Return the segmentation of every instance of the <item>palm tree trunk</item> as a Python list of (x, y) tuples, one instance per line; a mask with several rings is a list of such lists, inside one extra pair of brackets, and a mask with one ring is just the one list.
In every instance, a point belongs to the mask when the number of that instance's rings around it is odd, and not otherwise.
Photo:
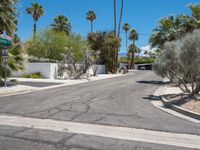
[(128, 41), (127, 34), (127, 30), (126, 33), (126, 47), (127, 57), (128, 55)]
[(120, 37), (121, 24), (123, 13), (124, 4), (124, 0), (122, 0), (121, 5), (121, 9), (119, 22), (118, 27), (118, 33), (117, 37)]
[(133, 51), (131, 59), (131, 64), (130, 69), (134, 69), (135, 61), (134, 63), (135, 59), (135, 53)]
[(91, 21), (91, 33), (93, 33), (93, 21)]
[(37, 26), (36, 25), (36, 21), (34, 19), (34, 29), (33, 30), (34, 34), (33, 37), (35, 41), (36, 39), (36, 30)]
[[(116, 54), (118, 50), (115, 48), (114, 51), (113, 60), (112, 69), (112, 73), (116, 73), (117, 72), (116, 63), (117, 61), (116, 60), (117, 54)], [(116, 23), (116, 0), (114, 0), (114, 30), (115, 38), (117, 36)]]
[(116, 0), (114, 0), (114, 31), (116, 37)]

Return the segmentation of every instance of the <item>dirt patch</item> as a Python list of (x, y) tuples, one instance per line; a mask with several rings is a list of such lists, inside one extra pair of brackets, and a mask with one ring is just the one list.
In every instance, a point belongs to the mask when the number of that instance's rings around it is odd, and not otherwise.
[(167, 95), (163, 97), (168, 101), (166, 102), (168, 102), (172, 104), (176, 105), (185, 109), (190, 110), (194, 112), (200, 113), (200, 100), (196, 100), (193, 98), (189, 97), (189, 95), (185, 94), (180, 94), (174, 95), (176, 94), (170, 94), (172, 95)]
[(190, 101), (181, 106), (181, 107), (195, 112), (200, 113), (200, 101), (197, 101), (194, 100)]

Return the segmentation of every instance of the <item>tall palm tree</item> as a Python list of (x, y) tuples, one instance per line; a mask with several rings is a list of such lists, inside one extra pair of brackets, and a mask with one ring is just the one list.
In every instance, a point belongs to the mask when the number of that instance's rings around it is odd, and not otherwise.
[[(118, 32), (117, 29), (117, 20), (116, 16), (117, 14), (116, 10), (117, 12), (116, 7), (116, 0), (113, 1), (114, 11), (114, 32), (115, 38), (119, 38), (120, 36), (121, 24), (123, 13), (124, 4), (124, 0), (121, 1), (121, 9), (120, 14), (118, 28)], [(115, 49), (114, 55), (113, 58), (113, 73), (117, 73), (117, 67), (118, 57), (118, 53), (119, 49)]]
[(135, 53), (137, 53), (138, 49), (135, 44), (135, 41), (138, 40), (138, 34), (136, 30), (134, 29), (132, 29), (129, 36), (129, 40), (133, 41), (132, 42), (132, 43), (129, 48), (129, 52), (131, 55), (131, 62), (130, 69), (133, 68), (134, 68)]
[(7, 34), (12, 37), (15, 31), (16, 31), (17, 19), (17, 15), (18, 13), (17, 8), (18, 0), (1, 0), (0, 5), (0, 33), (3, 33), (3, 31), (6, 31)]
[(68, 18), (67, 17), (63, 15), (61, 15), (57, 16), (55, 19), (54, 17), (54, 22), (55, 23), (51, 24), (52, 29), (59, 32), (63, 32), (67, 34), (65, 35), (69, 35), (69, 34), (71, 31), (71, 23), (70, 23)]
[(128, 32), (131, 28), (129, 24), (128, 23), (124, 23), (123, 27), (122, 27), (126, 34), (126, 50), (128, 54), (128, 35), (127, 37), (128, 33)]
[(89, 20), (91, 24), (91, 34), (93, 31), (93, 22), (96, 18), (96, 15), (94, 11), (91, 10), (87, 12), (87, 20)]
[(121, 8), (119, 21), (118, 28), (118, 34), (117, 36), (119, 39), (120, 35), (121, 27), (121, 23), (123, 15), (124, 4), (124, 0), (122, 0), (121, 3)]
[(26, 11), (28, 14), (32, 15), (34, 22), (34, 27), (33, 29), (34, 35), (33, 34), (35, 40), (36, 36), (36, 32), (37, 26), (36, 24), (39, 18), (44, 15), (44, 9), (40, 4), (36, 3), (32, 3), (31, 6), (32, 7), (27, 8)]
[(113, 7), (114, 5), (114, 30), (115, 38), (117, 34), (116, 23), (117, 25), (116, 20), (116, 12), (117, 14), (116, 9), (116, 0), (113, 1), (114, 3)]

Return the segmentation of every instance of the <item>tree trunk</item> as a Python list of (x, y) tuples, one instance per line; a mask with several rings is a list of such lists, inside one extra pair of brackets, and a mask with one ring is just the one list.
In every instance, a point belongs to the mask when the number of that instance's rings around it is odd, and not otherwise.
[(114, 28), (115, 38), (116, 36), (116, 0), (114, 0)]
[(118, 33), (117, 37), (119, 38), (120, 37), (121, 25), (122, 18), (123, 14), (124, 2), (124, 0), (122, 0), (121, 5), (121, 9), (119, 22), (118, 27)]
[[(116, 72), (117, 68), (116, 70), (116, 64), (117, 60), (116, 62), (117, 55), (117, 51), (118, 51), (115, 47), (114, 51), (113, 60), (112, 69), (112, 73), (116, 73), (117, 71)], [(117, 33), (116, 24), (116, 0), (114, 0), (114, 31), (115, 37), (117, 37)]]
[(135, 57), (135, 53), (133, 51), (131, 59), (131, 64), (130, 69), (134, 69), (134, 65), (135, 61), (134, 63)]
[(34, 19), (34, 30), (33, 28), (34, 36), (33, 34), (34, 40), (36, 40), (36, 27), (37, 29), (36, 25), (36, 21)]
[(191, 95), (194, 95), (192, 96), (199, 94), (200, 90), (200, 84), (199, 80), (196, 84), (196, 86), (194, 90)]
[(91, 33), (93, 33), (93, 21), (91, 21)]
[(126, 47), (127, 57), (128, 59), (128, 45), (127, 34), (127, 30), (126, 33)]

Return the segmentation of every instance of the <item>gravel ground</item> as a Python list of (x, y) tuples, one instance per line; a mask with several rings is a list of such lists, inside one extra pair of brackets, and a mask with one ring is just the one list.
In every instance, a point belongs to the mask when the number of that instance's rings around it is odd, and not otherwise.
[(172, 85), (167, 87), (166, 88), (164, 91), (163, 95), (168, 95), (166, 96), (165, 96), (168, 101), (185, 109), (199, 113), (200, 113), (200, 100), (194, 100), (193, 98), (189, 98), (188, 95), (182, 93), (182, 91), (177, 87)]

